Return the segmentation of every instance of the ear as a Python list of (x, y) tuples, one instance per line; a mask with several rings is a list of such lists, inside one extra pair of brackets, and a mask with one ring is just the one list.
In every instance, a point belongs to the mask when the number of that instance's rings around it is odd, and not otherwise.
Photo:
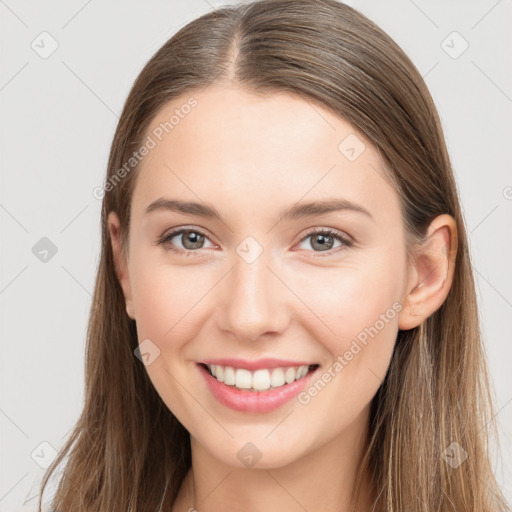
[(457, 249), (457, 228), (455, 220), (449, 214), (444, 214), (435, 218), (429, 226), (426, 240), (414, 250), (414, 260), (411, 265), (407, 287), (407, 293), (403, 301), (403, 307), (400, 312), (398, 325), (400, 330), (409, 330), (419, 325), (441, 307), (447, 296), (451, 287), (453, 279)]
[(115, 212), (111, 212), (108, 216), (108, 224), (112, 245), (113, 257), (115, 265), (116, 276), (119, 281), (124, 294), (127, 314), (131, 319), (135, 319), (131, 288), (128, 270), (128, 264), (126, 256), (122, 249), (120, 223), (118, 216)]

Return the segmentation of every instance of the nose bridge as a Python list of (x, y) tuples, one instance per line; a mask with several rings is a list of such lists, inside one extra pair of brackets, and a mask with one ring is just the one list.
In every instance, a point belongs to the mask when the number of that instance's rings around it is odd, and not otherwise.
[(234, 255), (234, 266), (225, 282), (226, 292), (221, 307), (222, 329), (230, 331), (236, 338), (249, 340), (253, 340), (267, 332), (278, 332), (284, 329), (287, 323), (284, 285), (276, 277), (270, 269), (272, 268), (271, 253), (256, 245), (255, 240), (245, 240), (238, 246)]

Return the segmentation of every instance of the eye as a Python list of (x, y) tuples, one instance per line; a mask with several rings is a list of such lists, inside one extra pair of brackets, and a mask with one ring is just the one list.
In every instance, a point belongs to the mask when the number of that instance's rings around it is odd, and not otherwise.
[[(181, 255), (190, 256), (199, 249), (210, 248), (214, 246), (206, 235), (197, 229), (187, 228), (180, 228), (165, 234), (156, 241), (157, 245), (162, 245), (166, 250), (170, 250)], [(314, 252), (324, 252), (330, 254), (338, 251), (333, 249), (337, 249), (345, 247), (351, 247), (354, 242), (337, 231), (328, 228), (326, 229), (319, 229), (310, 231), (306, 236), (302, 238), (301, 243), (311, 239), (310, 245)], [(211, 247), (205, 247), (205, 241), (209, 241)], [(339, 241), (339, 245), (335, 246), (335, 241)]]
[[(310, 245), (314, 250), (314, 252), (327, 252), (334, 248), (345, 247), (350, 247), (354, 244), (351, 240), (334, 230), (330, 229), (320, 229), (322, 230), (310, 231), (301, 241), (302, 244), (309, 239), (311, 239)], [(336, 241), (340, 242), (338, 246), (334, 247)], [(331, 251), (335, 253), (339, 251)]]
[[(191, 255), (191, 253), (199, 249), (203, 249), (205, 241), (209, 240), (207, 236), (195, 229), (191, 229), (181, 228), (182, 229), (175, 230), (163, 235), (156, 243), (162, 245), (167, 249), (180, 254)], [(176, 242), (172, 242), (173, 239), (182, 244), (177, 246)]]

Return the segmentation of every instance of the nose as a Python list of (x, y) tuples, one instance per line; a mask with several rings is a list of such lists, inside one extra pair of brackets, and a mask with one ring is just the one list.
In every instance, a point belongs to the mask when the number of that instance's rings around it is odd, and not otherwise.
[(217, 318), (218, 328), (225, 333), (229, 333), (234, 338), (241, 341), (254, 341), (266, 334), (275, 336), (283, 332), (288, 325), (290, 319), (292, 294), (278, 276), (270, 258), (264, 252), (254, 261), (248, 262), (236, 255), (233, 268), (223, 281), (222, 291), (217, 308)]

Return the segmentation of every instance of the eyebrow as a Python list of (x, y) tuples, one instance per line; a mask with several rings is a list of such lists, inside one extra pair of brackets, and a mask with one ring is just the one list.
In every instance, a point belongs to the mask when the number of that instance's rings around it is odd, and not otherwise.
[[(374, 219), (371, 213), (361, 205), (345, 199), (329, 199), (331, 200), (316, 201), (295, 204), (280, 211), (274, 222), (278, 222), (284, 220), (296, 220), (302, 218), (338, 211), (352, 211), (363, 214), (373, 220)], [(145, 210), (145, 214), (160, 211), (174, 212), (215, 219), (224, 222), (221, 215), (213, 206), (203, 203), (170, 199), (162, 197), (152, 202)]]

